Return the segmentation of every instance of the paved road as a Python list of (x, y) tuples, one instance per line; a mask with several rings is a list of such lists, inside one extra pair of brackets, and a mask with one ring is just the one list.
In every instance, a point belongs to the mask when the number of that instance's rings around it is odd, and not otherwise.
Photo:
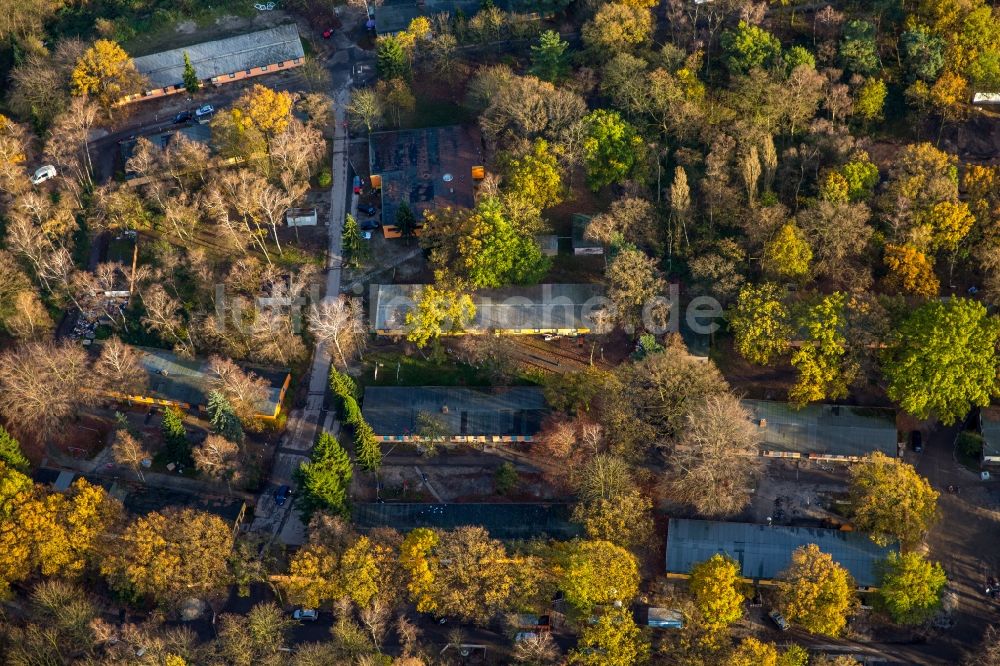
[[(314, 350), (308, 378), (308, 392), (305, 406), (290, 413), (286, 432), (276, 453), (270, 484), (261, 494), (257, 505), (252, 530), (270, 533), (287, 545), (301, 545), (307, 538), (306, 528), (293, 508), (295, 502), (287, 502), (282, 508), (274, 505), (273, 490), (280, 485), (288, 485), (295, 489), (294, 471), (307, 459), (322, 424), (327, 431), (336, 432), (331, 413), (324, 421), (324, 403), (332, 357), (322, 342)], [(347, 63), (345, 67), (338, 68), (339, 76), (332, 96), (334, 100), (335, 134), (333, 139), (331, 171), (332, 177), (330, 216), (328, 222), (329, 243), (328, 248), (324, 301), (338, 298), (340, 293), (342, 256), (342, 225), (346, 212), (346, 201), (349, 182), (348, 165), (349, 134), (346, 128), (346, 108), (349, 103), (352, 81), (350, 77), (351, 64)]]
[[(1000, 574), (1000, 553), (996, 547), (1000, 540), (1000, 517), (996, 481), (982, 482), (978, 475), (958, 463), (954, 456), (954, 446), (959, 431), (957, 427), (939, 427), (931, 431), (921, 454), (907, 453), (908, 458), (941, 494), (939, 504), (941, 519), (931, 531), (929, 539), (930, 556), (942, 564), (950, 580), (946, 604), (954, 604), (953, 616), (956, 624), (940, 638), (949, 646), (955, 663), (964, 650), (976, 648), (987, 625), (1000, 622), (997, 604), (982, 593), (987, 573)], [(961, 492), (955, 495), (946, 491), (949, 485), (960, 486)]]

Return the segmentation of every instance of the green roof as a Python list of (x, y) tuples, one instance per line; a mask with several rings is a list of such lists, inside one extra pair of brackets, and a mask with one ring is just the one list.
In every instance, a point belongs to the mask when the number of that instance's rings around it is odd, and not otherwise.
[(813, 404), (797, 409), (787, 403), (747, 399), (741, 403), (751, 411), (753, 422), (757, 424), (762, 437), (761, 448), (764, 452), (798, 453), (803, 455), (861, 457), (877, 451), (893, 457), (897, 454), (897, 436), (894, 411), (890, 409), (821, 404)]
[(742, 577), (757, 581), (775, 580), (789, 566), (793, 550), (808, 544), (815, 544), (850, 572), (860, 588), (878, 586), (876, 564), (887, 557), (889, 553), (898, 550), (896, 546), (882, 547), (877, 545), (866, 535), (858, 532), (816, 528), (678, 519), (670, 519), (667, 532), (666, 573), (689, 574), (693, 566), (710, 558), (717, 553), (726, 555), (739, 563)]

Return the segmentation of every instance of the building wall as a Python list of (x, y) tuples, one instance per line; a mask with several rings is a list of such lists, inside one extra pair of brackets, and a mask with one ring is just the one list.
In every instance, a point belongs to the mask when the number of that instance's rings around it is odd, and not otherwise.
[[(228, 74), (201, 81), (202, 85), (220, 85), (294, 68), (303, 65), (304, 58), (294, 59)], [(175, 94), (187, 92), (185, 87), (181, 84), (148, 90), (142, 93), (128, 96), (122, 99), (118, 104), (122, 105)]]

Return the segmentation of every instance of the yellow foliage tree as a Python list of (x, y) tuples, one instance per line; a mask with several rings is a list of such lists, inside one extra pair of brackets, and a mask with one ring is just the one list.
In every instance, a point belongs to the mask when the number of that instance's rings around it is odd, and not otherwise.
[(855, 603), (855, 583), (849, 573), (828, 554), (822, 552), (816, 544), (808, 544), (793, 551), (790, 567), (782, 575), (782, 580), (779, 584), (778, 605), (780, 611), (788, 621), (799, 625), (811, 633), (833, 636), (838, 636), (846, 625), (848, 613)]
[(966, 236), (976, 221), (970, 210), (967, 203), (959, 201), (942, 201), (933, 206), (928, 213), (926, 220), (932, 231), (932, 242), (935, 248), (953, 251)]
[(404, 540), (400, 552), (400, 562), (409, 578), (407, 586), (410, 593), (411, 600), (415, 602), (418, 612), (432, 613), (437, 610), (438, 605), (433, 593), (435, 577), (431, 567), (430, 558), (432, 550), (439, 544), (439, 538), (436, 532), (426, 528), (417, 528), (409, 533)]
[(721, 554), (715, 554), (709, 559), (696, 565), (692, 570), (689, 585), (697, 607), (701, 614), (703, 623), (709, 631), (723, 630), (743, 616), (743, 603), (746, 598), (740, 578), (740, 567), (735, 561)]
[(276, 579), (288, 595), (290, 602), (310, 608), (318, 608), (331, 603), (343, 596), (343, 588), (338, 572), (338, 555), (325, 545), (309, 543), (298, 550), (292, 558), (289, 568), (289, 575)]
[(774, 643), (765, 643), (751, 636), (742, 640), (726, 662), (728, 666), (778, 666), (779, 653)]
[(905, 546), (918, 544), (937, 518), (937, 501), (939, 493), (932, 488), (928, 481), (917, 473), (913, 466), (893, 458), (877, 453), (851, 468), (851, 488), (852, 513), (856, 528), (869, 533), (873, 542), (885, 546), (899, 539)]
[(804, 278), (808, 275), (813, 253), (803, 232), (794, 224), (790, 222), (782, 226), (771, 240), (764, 247), (763, 267), (765, 272), (776, 277), (796, 280)]
[(889, 244), (885, 245), (884, 263), (890, 272), (886, 280), (887, 286), (891, 289), (916, 296), (931, 298), (939, 294), (940, 284), (933, 270), (933, 261), (911, 245), (900, 245)]
[(290, 93), (286, 91), (277, 91), (257, 83), (251, 90), (243, 94), (234, 106), (234, 111), (242, 112), (241, 121), (251, 125), (267, 138), (271, 138), (285, 131), (291, 118), (292, 100)]
[(120, 45), (113, 41), (100, 39), (96, 41), (78, 60), (71, 76), (71, 83), (74, 94), (91, 96), (110, 114), (111, 108), (125, 96), (139, 92), (143, 84), (143, 79), (137, 70), (133, 61)]
[(416, 343), (418, 347), (423, 347), (442, 335), (460, 332), (475, 316), (476, 308), (470, 296), (448, 288), (427, 285), (422, 287), (414, 308), (406, 314), (407, 340)]
[(560, 564), (560, 587), (564, 592), (567, 602), (583, 616), (592, 612), (595, 606), (620, 602), (627, 606), (638, 592), (639, 577), (636, 559), (630, 552), (607, 541), (580, 541), (568, 545)]

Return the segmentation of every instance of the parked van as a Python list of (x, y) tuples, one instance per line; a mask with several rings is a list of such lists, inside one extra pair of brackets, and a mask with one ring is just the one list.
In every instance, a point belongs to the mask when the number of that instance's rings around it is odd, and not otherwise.
[(37, 185), (50, 179), (55, 177), (57, 174), (55, 166), (51, 165), (46, 165), (37, 169), (30, 179), (33, 185)]

